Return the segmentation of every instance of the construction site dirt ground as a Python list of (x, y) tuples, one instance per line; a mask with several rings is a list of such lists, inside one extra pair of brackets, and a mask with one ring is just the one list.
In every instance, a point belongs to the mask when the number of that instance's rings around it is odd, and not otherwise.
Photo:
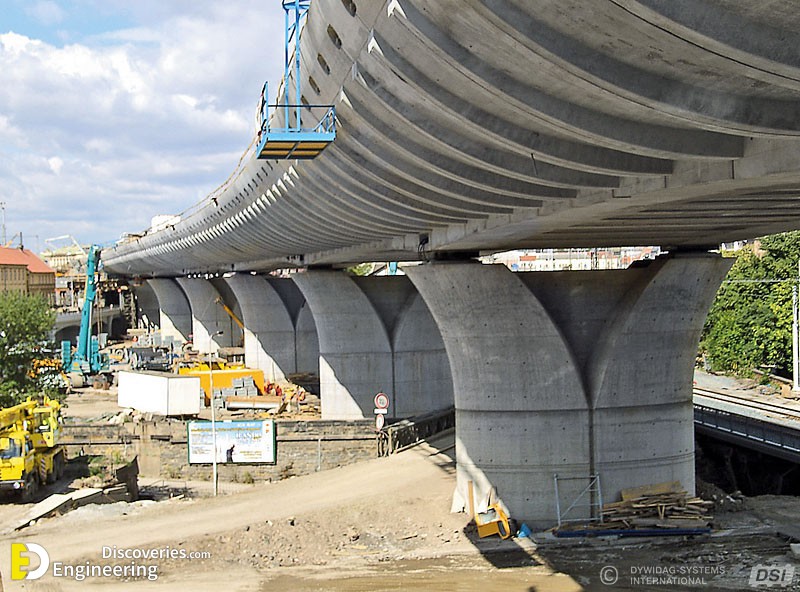
[[(456, 480), (452, 434), (395, 455), (269, 484), (221, 484), (222, 496), (211, 497), (211, 483), (159, 482), (162, 496), (171, 484), (175, 497), (154, 501), (86, 506), (61, 516), (43, 519), (20, 531), (9, 530), (30, 508), (30, 504), (0, 503), (0, 565), (6, 590), (67, 591), (82, 589), (141, 590), (208, 590), (377, 591), (386, 590), (486, 592), (601, 590), (748, 590), (753, 567), (797, 565), (786, 537), (775, 534), (779, 531), (799, 534), (800, 498), (777, 496), (751, 498), (715, 515), (715, 532), (711, 537), (686, 538), (576, 540), (478, 539), (465, 514), (449, 513)], [(35, 542), (47, 550), (51, 562), (76, 565), (131, 565), (131, 559), (103, 558), (103, 547), (122, 549), (165, 549), (204, 554), (202, 559), (138, 559), (133, 563), (157, 566), (157, 577), (89, 577), (84, 580), (47, 575), (38, 581), (10, 581), (11, 542)], [(66, 414), (75, 418), (94, 418), (117, 411), (114, 392), (84, 391), (70, 395)], [(616, 581), (608, 586), (600, 576), (616, 575)], [(649, 584), (640, 579), (652, 575), (662, 578)], [(139, 479), (145, 489), (153, 485), (153, 479)]]
[[(501, 542), (495, 537), (478, 541), (464, 514), (449, 513), (455, 479), (451, 436), (388, 457), (270, 484), (253, 485), (219, 497), (178, 497), (159, 502), (145, 501), (84, 507), (59, 517), (44, 519), (21, 531), (9, 532), (8, 526), (28, 508), (21, 504), (0, 505), (0, 522), (4, 527), (0, 565), (7, 590), (64, 591), (83, 589), (144, 590), (290, 590), (297, 591), (436, 590), (529, 592), (609, 589), (599, 578), (608, 565), (617, 570), (616, 590), (746, 590), (753, 566), (794, 564), (787, 539), (775, 535), (777, 528), (796, 524), (800, 509), (800, 498), (768, 497), (748, 499), (745, 510), (717, 515), (716, 522), (721, 531), (713, 536), (693, 539), (552, 541), (536, 544), (527, 538)], [(82, 581), (48, 575), (37, 581), (10, 582), (10, 542), (34, 542), (47, 549), (51, 562), (73, 564), (130, 565), (131, 559), (104, 559), (102, 548), (133, 549), (174, 549), (207, 554), (207, 558), (138, 560), (139, 564), (157, 565), (157, 581), (141, 577), (90, 577)], [(630, 579), (644, 570), (675, 572), (675, 581), (649, 586)], [(693, 567), (695, 579), (687, 580), (681, 572)]]

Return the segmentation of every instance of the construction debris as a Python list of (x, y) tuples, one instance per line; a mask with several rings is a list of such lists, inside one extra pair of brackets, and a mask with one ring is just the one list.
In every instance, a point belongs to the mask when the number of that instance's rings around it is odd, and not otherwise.
[(44, 517), (65, 513), (76, 508), (91, 504), (107, 504), (121, 501), (130, 502), (138, 499), (138, 459), (134, 458), (132, 462), (115, 471), (115, 479), (101, 488), (83, 488), (64, 494), (53, 494), (33, 506), (22, 519), (13, 526), (13, 530), (18, 530)]
[(627, 529), (640, 527), (659, 528), (701, 528), (708, 527), (713, 517), (708, 513), (713, 506), (712, 502), (689, 496), (686, 491), (669, 491), (661, 493), (651, 493), (625, 499), (624, 494), (622, 501), (605, 504), (602, 510), (604, 528), (623, 528)]
[(621, 501), (604, 504), (602, 508), (602, 516), (599, 522), (563, 527), (556, 534), (560, 536), (570, 536), (580, 532), (587, 536), (597, 535), (618, 534), (625, 536), (632, 536), (668, 534), (696, 534), (709, 531), (713, 516), (709, 513), (715, 503), (691, 496), (682, 487), (678, 481), (628, 489), (621, 491)]

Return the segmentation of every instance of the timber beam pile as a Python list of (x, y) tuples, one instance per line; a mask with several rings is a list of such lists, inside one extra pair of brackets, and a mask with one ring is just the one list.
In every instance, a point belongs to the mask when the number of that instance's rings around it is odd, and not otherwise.
[(713, 502), (690, 496), (678, 482), (673, 482), (623, 490), (621, 501), (604, 504), (602, 510), (602, 523), (598, 526), (607, 529), (666, 528), (702, 528), (708, 526), (714, 517), (709, 513), (713, 506)]

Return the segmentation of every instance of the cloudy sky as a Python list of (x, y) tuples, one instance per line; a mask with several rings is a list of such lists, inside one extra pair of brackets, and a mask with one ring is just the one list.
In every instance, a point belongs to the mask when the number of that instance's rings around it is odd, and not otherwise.
[(260, 89), (266, 79), (276, 88), (283, 69), (283, 12), (277, 0), (0, 0), (0, 201), (5, 203), (7, 238), (22, 231), (26, 247), (45, 249), (45, 239), (70, 234), (83, 243), (115, 241), (123, 232), (144, 230), (154, 215), (177, 213), (196, 203), (227, 178), (252, 138)]

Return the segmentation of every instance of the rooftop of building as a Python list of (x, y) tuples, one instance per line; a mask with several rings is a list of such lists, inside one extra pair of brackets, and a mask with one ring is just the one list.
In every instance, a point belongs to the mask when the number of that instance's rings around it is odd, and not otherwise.
[(22, 248), (14, 248), (0, 247), (0, 265), (24, 265), (32, 273), (54, 273), (56, 272), (30, 250)]

